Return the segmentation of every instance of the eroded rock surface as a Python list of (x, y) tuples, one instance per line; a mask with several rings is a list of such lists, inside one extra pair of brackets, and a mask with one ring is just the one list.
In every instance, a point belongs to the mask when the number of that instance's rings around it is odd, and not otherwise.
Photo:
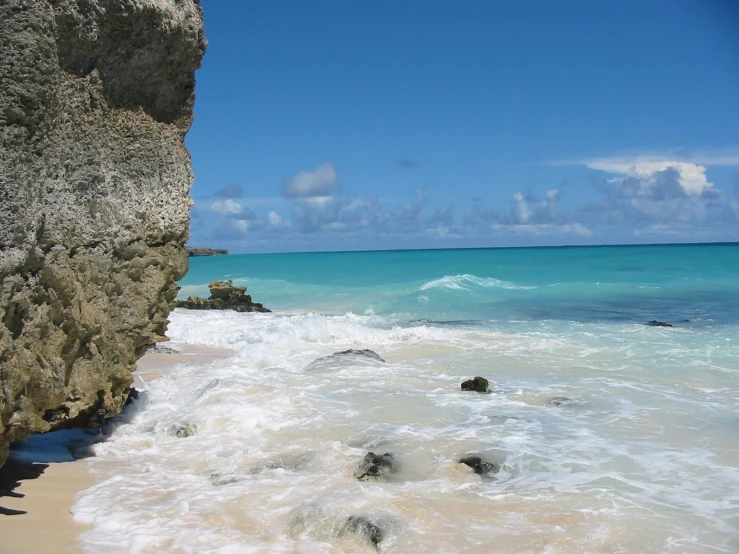
[(192, 168), (183, 140), (192, 121), (195, 75), (205, 49), (199, 0), (3, 0), (0, 7), (0, 255), (0, 465), (5, 459), (9, 442), (59, 427), (95, 425), (122, 409), (136, 359), (165, 333), (170, 305), (177, 293), (176, 280), (185, 275), (188, 260), (183, 246), (188, 232)]

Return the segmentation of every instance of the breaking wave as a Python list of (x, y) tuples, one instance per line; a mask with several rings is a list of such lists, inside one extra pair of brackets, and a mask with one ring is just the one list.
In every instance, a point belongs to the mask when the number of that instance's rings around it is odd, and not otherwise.
[(440, 288), (452, 290), (471, 290), (475, 288), (492, 288), (512, 290), (529, 290), (539, 288), (535, 286), (526, 286), (518, 285), (514, 283), (489, 277), (480, 277), (470, 274), (462, 274), (449, 276), (427, 282), (420, 287), (420, 291), (424, 291), (436, 288)]

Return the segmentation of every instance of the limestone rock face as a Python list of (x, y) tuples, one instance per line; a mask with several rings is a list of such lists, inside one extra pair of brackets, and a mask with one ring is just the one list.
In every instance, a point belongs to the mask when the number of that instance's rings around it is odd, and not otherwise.
[(164, 336), (170, 304), (178, 292), (175, 280), (184, 276), (188, 265), (184, 245), (188, 232), (192, 168), (183, 140), (192, 121), (195, 75), (205, 49), (199, 0), (0, 0), (0, 465), (4, 461), (9, 443), (35, 433), (66, 426), (91, 425), (121, 410), (136, 362), (148, 346)]

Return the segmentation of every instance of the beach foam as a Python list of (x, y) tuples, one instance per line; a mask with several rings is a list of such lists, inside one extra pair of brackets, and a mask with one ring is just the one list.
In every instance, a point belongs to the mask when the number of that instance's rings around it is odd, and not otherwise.
[[(176, 311), (169, 329), (173, 348), (203, 344), (229, 349), (230, 354), (203, 364), (179, 363), (149, 385), (130, 424), (120, 426), (110, 441), (96, 446), (97, 457), (91, 464), (101, 483), (86, 491), (74, 509), (75, 519), (93, 526), (82, 538), (91, 552), (207, 551), (222, 552), (314, 551), (319, 552), (364, 551), (371, 547), (339, 533), (343, 523), (350, 515), (373, 517), (387, 529), (382, 551), (476, 551), (495, 543), (504, 552), (660, 551), (670, 548), (699, 552), (708, 543), (718, 552), (730, 552), (737, 533), (728, 518), (739, 496), (727, 492), (739, 483), (737, 448), (729, 439), (737, 393), (732, 388), (700, 388), (676, 378), (667, 385), (658, 374), (640, 378), (641, 364), (658, 349), (684, 365), (693, 354), (668, 335), (657, 335), (658, 345), (623, 344), (615, 337), (610, 345), (583, 332), (510, 335), (490, 329), (427, 325), (401, 326), (390, 318), (371, 315), (249, 314)], [(388, 484), (359, 483), (352, 473), (369, 450), (396, 453), (403, 469)], [(458, 469), (457, 458), (472, 451), (503, 464), (501, 472), (489, 481)], [(311, 368), (312, 360), (339, 350), (367, 347), (377, 350), (388, 362), (340, 360)], [(461, 393), (458, 382), (474, 374), (484, 374), (497, 384), (493, 395)], [(709, 372), (698, 381), (718, 385), (724, 372)], [(656, 329), (623, 327), (622, 334), (654, 334)], [(558, 396), (573, 397), (573, 403), (553, 407), (548, 400)], [(197, 429), (190, 437), (177, 437), (178, 428)]]
[[(254, 298), (281, 313), (261, 314), (175, 310), (168, 332), (177, 355), (158, 354), (156, 368), (146, 361), (145, 390), (108, 441), (95, 446), (97, 457), (90, 462), (99, 483), (84, 493), (74, 508), (75, 518), (92, 526), (82, 538), (88, 552), (372, 552), (375, 546), (345, 528), (348, 517), (364, 517), (384, 530), (379, 551), (396, 552), (736, 552), (739, 544), (739, 385), (739, 329), (736, 282), (729, 279), (724, 263), (692, 262), (689, 276), (673, 274), (690, 257), (705, 258), (704, 250), (626, 250), (621, 261), (594, 248), (597, 269), (581, 251), (564, 249), (558, 266), (550, 251), (500, 253), (359, 253), (269, 258), (267, 270), (246, 257), (243, 271), (225, 256), (221, 275), (193, 274), (194, 283), (224, 276), (259, 275), (248, 283)], [(381, 482), (358, 482), (354, 472), (369, 451), (394, 454), (398, 469)], [(458, 460), (471, 454), (501, 465), (498, 473), (480, 477)], [(459, 383), (479, 374), (492, 382), (492, 394), (462, 393)], [(367, 348), (376, 351), (386, 362), (355, 356), (324, 357), (343, 350)], [(676, 323), (674, 328), (649, 327), (645, 323), (655, 317)], [(209, 357), (193, 354), (207, 346)], [(474, 277), (499, 274), (504, 280)], [(471, 269), (459, 272), (461, 258)]]

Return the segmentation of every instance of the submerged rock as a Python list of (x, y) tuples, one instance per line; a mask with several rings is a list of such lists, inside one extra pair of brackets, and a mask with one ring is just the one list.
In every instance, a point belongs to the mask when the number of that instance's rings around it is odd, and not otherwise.
[(183, 140), (193, 119), (195, 75), (206, 46), (199, 0), (2, 0), (0, 4), (0, 315), (0, 463), (4, 463), (9, 443), (52, 429), (93, 426), (120, 412), (137, 358), (165, 334), (170, 306), (178, 291), (177, 282), (188, 270), (184, 246), (188, 233), (192, 165)]
[(171, 434), (179, 438), (186, 438), (194, 435), (197, 431), (197, 426), (193, 424), (186, 423), (174, 426), (170, 429)]
[(395, 461), (394, 456), (389, 452), (379, 456), (370, 451), (365, 457), (355, 474), (356, 478), (361, 481), (378, 480), (386, 477), (391, 473), (395, 471)]
[(363, 516), (350, 516), (347, 520), (340, 532), (340, 536), (350, 533), (356, 534), (366, 541), (376, 546), (384, 539), (384, 533), (378, 524)]
[(661, 327), (673, 327), (675, 326), (669, 323), (656, 320), (652, 320), (648, 322), (647, 323), (648, 326)]
[(476, 376), (471, 380), (464, 381), (461, 385), (461, 391), (472, 391), (482, 393), (488, 393), (492, 392), (489, 384), (488, 380), (480, 376)]
[(473, 469), (475, 473), (479, 475), (494, 474), (500, 472), (500, 464), (496, 462), (489, 462), (483, 461), (481, 457), (477, 456), (468, 456), (459, 460), (459, 463), (464, 464)]
[(555, 406), (561, 406), (575, 403), (575, 400), (567, 397), (561, 396), (556, 396), (551, 398), (548, 403)]
[(350, 355), (351, 356), (362, 356), (370, 358), (384, 363), (386, 361), (372, 350), (366, 349), (360, 350), (351, 349), (339, 352), (338, 352), (331, 355), (331, 357), (344, 356)]
[(356, 358), (375, 361), (385, 363), (385, 360), (372, 350), (366, 349), (359, 350), (349, 349), (316, 359), (305, 368), (308, 370), (315, 370), (327, 365), (330, 366), (334, 362), (339, 362), (344, 358), (349, 359), (354, 358), (357, 362)]
[(211, 473), (209, 476), (210, 481), (213, 486), (223, 486), (235, 483), (243, 480), (245, 477), (239, 475), (233, 474)]
[(185, 300), (175, 301), (174, 307), (178, 307), (195, 310), (221, 310), (230, 309), (239, 312), (270, 312), (271, 310), (264, 308), (262, 304), (253, 302), (251, 296), (246, 294), (247, 286), (242, 287), (234, 286), (232, 280), (224, 281), (215, 280), (209, 284), (211, 296), (207, 299), (192, 296)]

